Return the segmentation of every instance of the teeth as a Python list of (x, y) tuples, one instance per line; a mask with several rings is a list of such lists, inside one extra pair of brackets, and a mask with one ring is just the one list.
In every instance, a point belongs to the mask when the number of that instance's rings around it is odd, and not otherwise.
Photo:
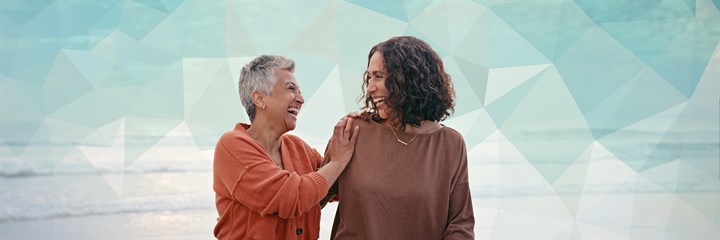
[(293, 113), (291, 114), (297, 115), (300, 109), (301, 108), (290, 107), (292, 108), (288, 108), (288, 112)]

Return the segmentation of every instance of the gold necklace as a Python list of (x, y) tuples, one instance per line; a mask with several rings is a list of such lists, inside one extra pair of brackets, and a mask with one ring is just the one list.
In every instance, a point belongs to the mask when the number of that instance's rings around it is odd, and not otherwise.
[(396, 133), (395, 132), (393, 126), (389, 127), (393, 133), (397, 141), (406, 146), (414, 140), (419, 134), (424, 126), (421, 126), (413, 137), (407, 142), (400, 140)]

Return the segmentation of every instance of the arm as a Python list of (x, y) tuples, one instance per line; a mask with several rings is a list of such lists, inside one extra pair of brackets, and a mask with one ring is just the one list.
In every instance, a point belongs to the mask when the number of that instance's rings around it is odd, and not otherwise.
[(330, 161), (317, 171), (327, 180), (327, 185), (332, 185), (337, 179), (349, 162), (354, 151), (355, 144), (359, 130), (359, 127), (352, 125), (353, 118), (343, 117), (336, 125), (334, 129), (333, 135), (330, 140), (326, 152), (326, 160)]
[(277, 214), (282, 218), (294, 218), (314, 207), (327, 190), (328, 184), (322, 176), (315, 172), (301, 175), (282, 170), (270, 160), (259, 145), (250, 139), (241, 138), (235, 135), (222, 138), (216, 149), (214, 174), (216, 185), (216, 192), (242, 204), (251, 210), (261, 215)]
[[(326, 195), (320, 202), (321, 209), (322, 208), (324, 208), (329, 202), (333, 202), (338, 200), (337, 194), (339, 193), (338, 189), (339, 191), (338, 181), (335, 181), (331, 186), (328, 191)], [(321, 166), (326, 164), (329, 163), (330, 158), (324, 158), (320, 164)], [(325, 153), (324, 153), (327, 157), (329, 149), (330, 145), (329, 141), (325, 149)], [(348, 117), (349, 115), (345, 116)]]
[(458, 169), (453, 180), (454, 184), (451, 193), (449, 206), (448, 223), (444, 234), (443, 239), (474, 239), (474, 215), (472, 205), (472, 200), (469, 188), (467, 168), (467, 155), (465, 145), (463, 141), (461, 159)]
[[(224, 136), (218, 144), (215, 154), (215, 174), (216, 182), (221, 183), (216, 188), (225, 188), (215, 192), (226, 192), (230, 198), (241, 203), (261, 215), (277, 214), (282, 218), (293, 218), (301, 215), (317, 204), (327, 192), (329, 183), (333, 183), (349, 161), (354, 149), (355, 137), (345, 138), (352, 128), (344, 126), (347, 121), (343, 119), (336, 126), (332, 140), (335, 144), (334, 150), (330, 156), (331, 162), (317, 171), (303, 175), (282, 170), (269, 160), (262, 147), (251, 139), (229, 135)], [(358, 132), (357, 127), (354, 131), (355, 136)]]
[[(339, 201), (339, 184), (336, 180), (331, 186), (327, 194), (320, 202), (320, 205), (323, 209), (327, 204), (328, 202), (332, 202)], [(346, 118), (350, 120), (359, 118), (363, 119), (367, 119), (368, 111), (367, 108), (362, 111), (358, 112), (351, 112), (347, 114), (344, 118)], [(326, 157), (329, 149), (330, 143), (327, 144), (325, 153)], [(323, 165), (330, 161), (329, 159), (325, 159), (322, 164)]]
[(326, 195), (320, 202), (321, 209), (322, 208), (327, 205), (327, 203), (332, 202), (339, 201), (339, 186), (337, 180), (329, 189)]

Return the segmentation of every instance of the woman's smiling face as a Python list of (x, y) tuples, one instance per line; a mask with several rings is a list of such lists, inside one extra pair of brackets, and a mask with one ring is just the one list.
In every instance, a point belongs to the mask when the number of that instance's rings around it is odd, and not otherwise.
[(301, 94), (299, 85), (295, 78), (293, 73), (287, 70), (277, 70), (276, 75), (276, 82), (273, 87), (272, 92), (268, 97), (266, 101), (267, 109), (270, 119), (277, 120), (277, 123), (284, 125), (287, 131), (293, 130), (296, 126), (297, 116), (304, 102), (304, 99)]
[(392, 113), (392, 109), (387, 106), (385, 101), (388, 96), (388, 91), (385, 85), (387, 74), (387, 69), (384, 60), (383, 54), (379, 51), (376, 51), (371, 57), (366, 71), (367, 93), (371, 98), (381, 119), (387, 119)]

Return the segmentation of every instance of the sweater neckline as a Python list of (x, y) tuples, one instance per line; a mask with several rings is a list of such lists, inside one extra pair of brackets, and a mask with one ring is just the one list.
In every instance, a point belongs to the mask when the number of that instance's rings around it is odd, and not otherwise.
[[(447, 126), (441, 123), (439, 123), (441, 127), (440, 128), (425, 132), (421, 132), (417, 135), (418, 137), (423, 136), (427, 136), (442, 132)], [(391, 129), (390, 128), (384, 125), (373, 120), (369, 120), (370, 124), (385, 129), (389, 134), (393, 134)], [(394, 132), (398, 135), (410, 136), (414, 136), (417, 134), (415, 133), (410, 133), (402, 131), (396, 131)]]

